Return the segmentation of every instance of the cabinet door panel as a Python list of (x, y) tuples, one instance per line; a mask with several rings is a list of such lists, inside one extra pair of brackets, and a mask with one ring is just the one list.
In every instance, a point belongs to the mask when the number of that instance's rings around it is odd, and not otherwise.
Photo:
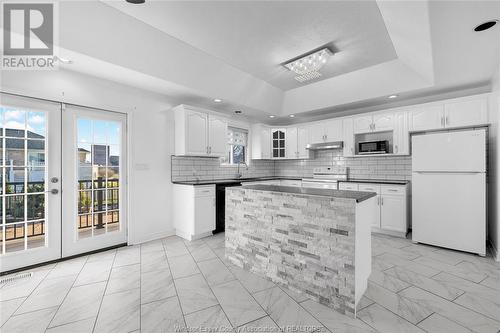
[(394, 140), (393, 153), (400, 155), (409, 155), (409, 142), (408, 119), (408, 114), (405, 112), (397, 112), (395, 115), (395, 119)]
[(357, 133), (367, 133), (372, 131), (371, 126), (373, 122), (373, 118), (371, 114), (367, 116), (359, 116), (354, 118), (354, 132)]
[(310, 126), (309, 141), (308, 143), (315, 144), (324, 142), (324, 136), (325, 134), (322, 123), (318, 123)]
[(389, 131), (394, 129), (394, 113), (389, 113), (385, 114), (377, 114), (373, 115), (373, 125), (374, 123), (373, 130), (376, 131)]
[(227, 135), (227, 124), (225, 119), (213, 116), (209, 116), (209, 139), (210, 155), (221, 156), (225, 155), (226, 151)]
[(260, 133), (261, 137), (261, 144), (262, 158), (265, 159), (270, 159), (271, 157), (271, 132), (270, 128), (262, 128)]
[(342, 120), (332, 120), (328, 121), (324, 121), (324, 132), (326, 136), (325, 139), (326, 142), (339, 141), (343, 140), (342, 139), (343, 133), (342, 128), (343, 128), (342, 124)]
[(200, 197), (196, 197), (195, 200), (195, 235), (198, 234), (210, 232), (215, 229), (215, 196), (204, 196)]
[(286, 129), (286, 142), (285, 147), (286, 145), (285, 157), (289, 159), (293, 159), (298, 158), (297, 139), (297, 128), (295, 127), (290, 127)]
[(309, 150), (305, 148), (309, 142), (308, 143), (309, 133), (309, 127), (305, 126), (301, 127), (297, 127), (297, 145), (298, 157), (301, 158), (309, 158)]
[(207, 155), (207, 140), (208, 132), (207, 134), (208, 122), (208, 115), (204, 113), (192, 111), (186, 111), (186, 142), (187, 154), (194, 155)]
[(447, 128), (454, 127), (464, 127), (469, 126), (487, 124), (487, 99), (478, 99), (476, 100), (472, 100), (460, 102), (455, 103), (445, 104), (445, 124)]
[(437, 129), (442, 128), (444, 124), (443, 105), (437, 105), (435, 106), (427, 106), (414, 109), (410, 113), (410, 127), (412, 131), (421, 131)]
[(354, 137), (353, 120), (352, 118), (348, 118), (343, 120), (343, 134), (344, 150), (343, 148), (344, 156), (347, 157), (354, 156), (355, 151), (354, 146)]
[(406, 219), (406, 202), (405, 204), (406, 196), (391, 196), (387, 195), (382, 197), (381, 198), (381, 228), (392, 231), (403, 232), (407, 232)]

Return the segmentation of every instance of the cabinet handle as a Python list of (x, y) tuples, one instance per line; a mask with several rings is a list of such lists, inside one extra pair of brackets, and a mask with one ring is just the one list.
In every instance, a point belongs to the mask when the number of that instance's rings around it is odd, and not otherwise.
[(354, 148), (351, 147), (351, 153), (354, 154)]
[(445, 125), (448, 125), (448, 116), (446, 116), (445, 119)]
[(380, 205), (380, 197), (378, 197), (377, 200), (377, 205)]
[(383, 197), (381, 197), (381, 205), (383, 205), (384, 204)]
[(398, 147), (399, 146), (395, 145), (395, 150), (397, 154), (398, 152)]
[(393, 192), (399, 192), (397, 190), (393, 189), (388, 189), (388, 191)]
[(441, 126), (444, 126), (444, 118), (442, 115), (441, 120)]

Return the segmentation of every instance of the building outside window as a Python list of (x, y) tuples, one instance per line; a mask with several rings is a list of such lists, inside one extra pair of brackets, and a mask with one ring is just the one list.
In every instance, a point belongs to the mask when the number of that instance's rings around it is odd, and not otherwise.
[(247, 130), (233, 127), (228, 127), (228, 132), (226, 151), (226, 155), (220, 159), (223, 165), (235, 165), (242, 164), (246, 163), (247, 159), (247, 148), (248, 132)]

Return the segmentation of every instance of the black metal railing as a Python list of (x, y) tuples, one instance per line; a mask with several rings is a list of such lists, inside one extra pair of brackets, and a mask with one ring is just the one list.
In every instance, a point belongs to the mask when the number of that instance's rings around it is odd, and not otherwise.
[[(92, 180), (78, 180), (78, 229), (83, 229), (92, 227), (103, 228), (105, 224), (113, 224), (119, 222), (119, 179), (115, 178), (111, 179), (107, 179), (100, 177), (94, 180), (94, 199), (93, 201), (90, 193), (92, 190)], [(9, 226), (10, 223), (22, 222), (24, 218), (16, 217), (25, 214), (17, 214), (18, 209), (24, 211), (24, 203), (22, 203), (22, 208), (19, 202), (5, 200), (5, 211), (10, 213), (5, 216), (7, 222), (6, 229), (5, 241), (9, 241), (24, 238), (26, 232), (28, 233), (27, 237), (33, 237), (45, 235), (45, 221), (27, 222), (27, 226), (26, 231), (23, 224)], [(5, 194), (25, 194), (25, 182), (10, 182), (6, 181)], [(43, 193), (45, 190), (45, 181), (33, 181), (26, 184), (29, 193)], [(93, 221), (90, 207), (93, 203), (94, 221)], [(31, 214), (35, 208), (28, 205), (28, 212), (32, 210)], [(41, 211), (44, 212), (44, 201), (41, 204)], [(31, 219), (38, 219), (33, 215)], [(43, 214), (39, 219), (44, 219)], [(105, 192), (107, 190), (107, 199)]]

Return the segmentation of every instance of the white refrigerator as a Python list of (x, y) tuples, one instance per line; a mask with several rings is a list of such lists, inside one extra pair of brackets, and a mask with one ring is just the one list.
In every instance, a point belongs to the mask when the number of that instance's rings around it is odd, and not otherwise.
[(486, 252), (486, 148), (486, 129), (477, 129), (416, 135), (412, 136), (412, 241), (458, 250), (474, 253), (484, 256)]

